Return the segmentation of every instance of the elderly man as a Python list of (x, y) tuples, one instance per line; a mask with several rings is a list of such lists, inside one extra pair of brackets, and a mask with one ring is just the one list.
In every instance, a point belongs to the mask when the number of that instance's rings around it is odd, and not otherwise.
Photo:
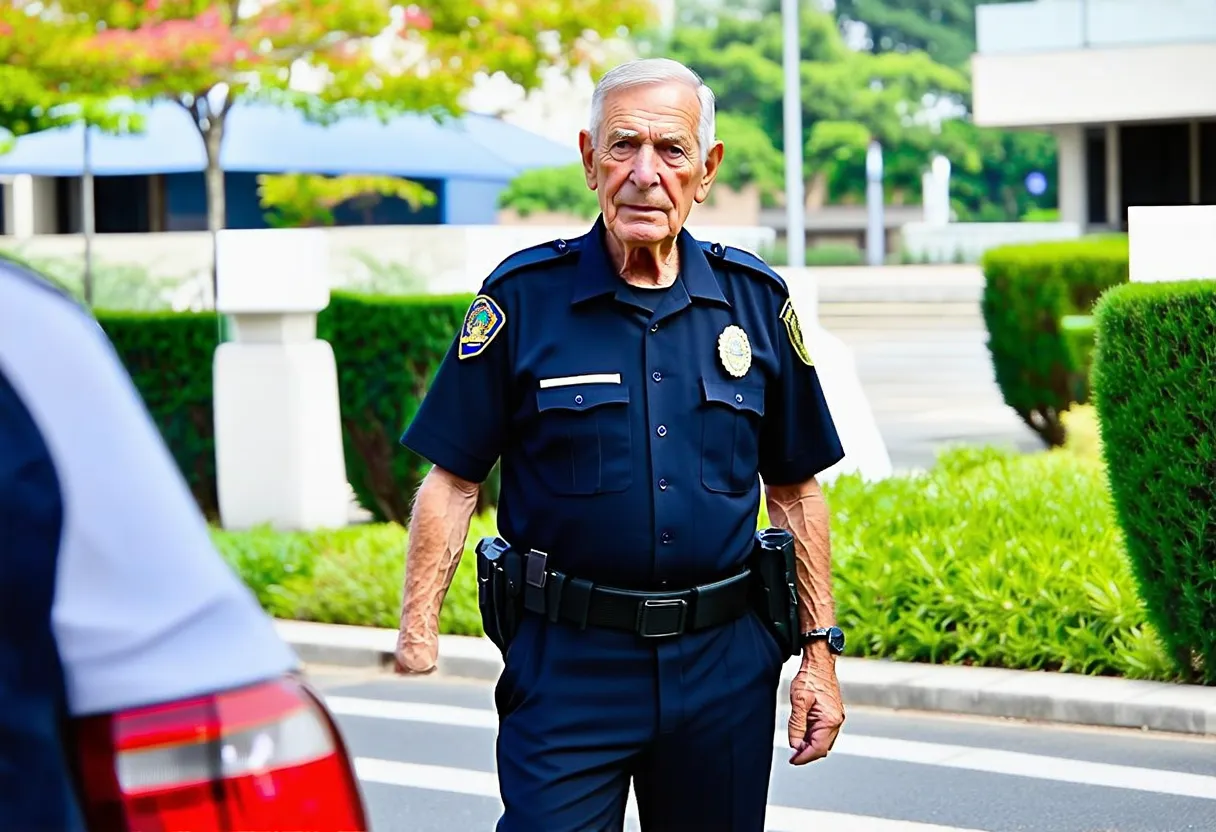
[[(830, 592), (828, 514), (815, 476), (844, 455), (784, 282), (761, 259), (742, 251), (696, 241), (683, 227), (694, 203), (706, 200), (725, 153), (714, 137), (714, 96), (693, 72), (670, 60), (642, 60), (617, 67), (602, 78), (594, 94), (589, 129), (579, 135), (587, 185), (597, 193), (602, 214), (585, 236), (518, 251), (487, 277), (402, 443), (435, 464), (418, 493), (410, 527), (407, 575), (397, 658), (401, 672), (426, 673), (437, 663), (439, 609), (465, 543), (479, 485), (501, 458), (498, 524), (504, 544), (526, 555), (521, 619), (503, 647), (505, 666), (494, 695), (499, 715), (498, 771), (505, 810), (497, 829), (512, 832), (582, 832), (621, 828), (631, 780), (645, 829), (763, 831), (780, 671), (786, 658), (802, 649), (802, 666), (791, 687), (790, 762), (798, 766), (827, 755), (844, 720), (834, 663), (843, 646)], [(798, 633), (788, 653), (754, 608), (747, 578), (756, 535), (761, 479), (771, 519), (795, 540)]]

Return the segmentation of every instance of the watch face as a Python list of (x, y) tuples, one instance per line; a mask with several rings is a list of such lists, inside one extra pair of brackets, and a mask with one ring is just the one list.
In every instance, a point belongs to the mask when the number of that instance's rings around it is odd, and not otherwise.
[(828, 634), (828, 641), (830, 649), (838, 654), (843, 652), (845, 645), (845, 636), (842, 630), (836, 627), (830, 627)]

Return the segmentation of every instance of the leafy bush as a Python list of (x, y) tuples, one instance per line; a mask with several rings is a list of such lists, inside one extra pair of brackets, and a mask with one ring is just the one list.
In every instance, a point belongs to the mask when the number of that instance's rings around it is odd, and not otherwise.
[[(213, 539), (225, 559), (251, 588), (263, 607), (278, 618), (393, 628), (398, 626), (404, 577), (407, 532), (397, 524), (381, 524), (314, 533), (278, 532), (262, 529), (245, 532), (213, 530)], [(474, 546), (480, 537), (494, 533), (491, 520), (476, 518), (471, 526), (467, 546), (441, 611), (440, 628), (444, 634), (483, 636), (477, 602)]]
[(1216, 684), (1216, 442), (1211, 425), (1216, 406), (1216, 281), (1173, 284), (1128, 284), (1106, 294), (1097, 306), (1098, 332), (1094, 387), (1114, 501), (1138, 582), (1152, 619), (1184, 678)]
[[(832, 512), (834, 580), (838, 619), (849, 634), (849, 654), (903, 660), (1041, 669), (1159, 679), (1172, 678), (1169, 662), (1146, 623), (1107, 497), (1101, 461), (1061, 451), (1019, 457), (990, 448), (946, 453), (930, 473), (867, 484), (855, 476), (840, 478), (826, 489)], [(217, 533), (222, 550), (275, 615), (336, 623), (398, 626), (406, 532), (392, 525), (355, 528), (312, 536), (296, 535)], [(474, 520), (463, 559), (440, 620), (443, 633), (480, 634), (472, 548), (481, 536), (495, 533), (492, 515)]]
[(1006, 246), (987, 251), (982, 259), (985, 284), (981, 301), (996, 378), (1006, 402), (1050, 446), (1061, 446), (1065, 437), (1060, 415), (1074, 404), (1088, 400), (1088, 368), (1083, 329), (1070, 337), (1062, 321), (1068, 316), (1087, 314), (1103, 291), (1128, 280), (1128, 246), (1125, 236), (1101, 236), (1082, 240)]
[(99, 311), (94, 315), (117, 351), (202, 511), (209, 520), (218, 519), (212, 373), (214, 352), (220, 340), (220, 321), (214, 313), (172, 312), (127, 312)]
[[(318, 337), (327, 340), (334, 350), (337, 366), (341, 417), (348, 479), (361, 505), (377, 520), (407, 524), (413, 495), (430, 465), (398, 441), (417, 411), (434, 375), (460, 327), (472, 296), (380, 296), (334, 291), (328, 308), (318, 316)], [(482, 492), (482, 508), (497, 499), (493, 479)]]
[(564, 213), (585, 219), (592, 219), (599, 213), (599, 206), (596, 194), (588, 188), (581, 162), (568, 165), (532, 169), (519, 174), (500, 194), (497, 204), (498, 208), (513, 209), (523, 218), (535, 213), (550, 212)]

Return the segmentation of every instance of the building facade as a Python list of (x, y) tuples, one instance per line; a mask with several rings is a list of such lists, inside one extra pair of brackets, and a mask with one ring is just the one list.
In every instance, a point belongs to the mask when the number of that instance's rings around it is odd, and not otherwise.
[(977, 51), (972, 61), (974, 119), (979, 126), (1051, 130), (1058, 139), (1058, 179), (1060, 219), (1093, 230), (1125, 230), (1129, 205), (1216, 204), (1216, 0), (1039, 0), (977, 6)]

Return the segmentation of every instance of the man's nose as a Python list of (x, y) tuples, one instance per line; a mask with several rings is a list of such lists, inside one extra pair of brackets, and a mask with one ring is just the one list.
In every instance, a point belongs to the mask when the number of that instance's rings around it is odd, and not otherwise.
[(640, 189), (647, 189), (655, 186), (659, 183), (658, 170), (658, 161), (654, 148), (648, 144), (643, 144), (634, 156), (632, 168), (630, 177), (634, 185)]

